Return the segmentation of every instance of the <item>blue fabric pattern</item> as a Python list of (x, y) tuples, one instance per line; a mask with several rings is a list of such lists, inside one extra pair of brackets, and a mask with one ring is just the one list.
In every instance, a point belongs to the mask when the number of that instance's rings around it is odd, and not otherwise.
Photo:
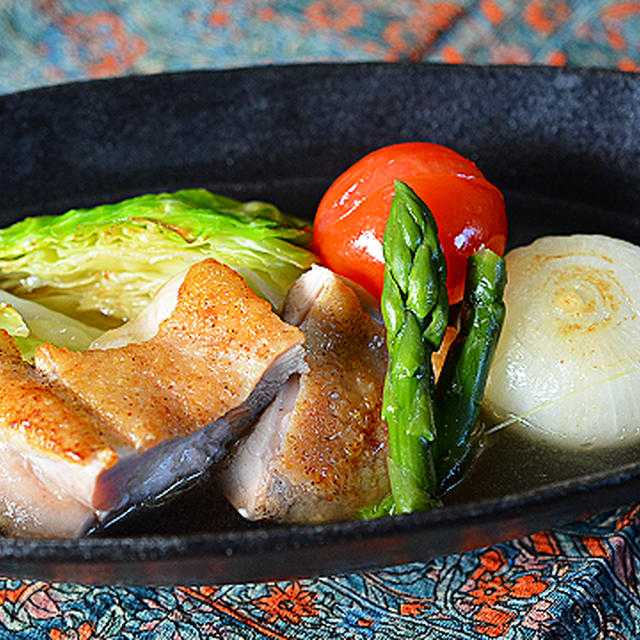
[(451, 62), (564, 64), (639, 70), (640, 56), (637, 45), (640, 26), (639, 3), (620, 0), (452, 0), (425, 2), (418, 0), (271, 0), (213, 1), (119, 0), (5, 0), (0, 8), (0, 93), (78, 79), (201, 68), (221, 68), (274, 63), (321, 61), (397, 60), (402, 59)]

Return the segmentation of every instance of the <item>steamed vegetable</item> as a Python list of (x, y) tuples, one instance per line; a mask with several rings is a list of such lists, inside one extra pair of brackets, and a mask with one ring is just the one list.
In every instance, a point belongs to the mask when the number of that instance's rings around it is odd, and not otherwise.
[(503, 296), (506, 280), (505, 260), (489, 249), (483, 249), (469, 258), (466, 287), (461, 311), (460, 330), (448, 353), (437, 383), (435, 395), (436, 421), (439, 433), (433, 445), (440, 490), (444, 490), (458, 480), (473, 459), (480, 435), (475, 430), (481, 409), (487, 379), (505, 315)]
[(640, 440), (640, 248), (627, 242), (599, 235), (576, 235), (563, 237), (546, 237), (510, 252), (506, 258), (509, 281), (506, 290), (506, 319), (489, 377), (486, 399), (502, 424), (558, 446), (613, 446)]
[(436, 436), (433, 401), (433, 374), (430, 355), (438, 350), (447, 327), (449, 306), (446, 284), (446, 265), (434, 219), (428, 208), (406, 184), (396, 181), (395, 192), (384, 237), (385, 279), (382, 297), (382, 311), (387, 331), (389, 362), (384, 391), (382, 416), (388, 422), (390, 455), (388, 470), (396, 512), (403, 513), (424, 509), (437, 504), (436, 496), (438, 489), (431, 442)]
[(441, 347), (449, 319), (449, 306), (446, 285), (446, 267), (435, 221), (428, 207), (406, 184), (397, 181), (384, 239), (385, 280), (382, 298), (382, 311), (386, 326), (389, 362), (384, 392), (382, 414), (388, 424), (390, 452), (388, 465), (391, 493), (360, 512), (360, 517), (369, 518), (430, 508), (440, 504), (440, 497), (467, 469), (474, 457), (480, 439), (476, 428), (490, 365), (504, 317), (503, 293), (506, 279), (505, 261), (489, 249), (483, 249), (470, 257), (461, 316), (461, 325), (456, 340), (449, 349), (435, 389), (431, 355)]
[(81, 351), (87, 349), (93, 340), (99, 337), (102, 332), (75, 319), (47, 308), (35, 302), (14, 296), (4, 290), (0, 290), (0, 328), (5, 330), (16, 339), (22, 356), (26, 360), (31, 360), (37, 346), (43, 342), (47, 342), (59, 347), (64, 347), (73, 351)]
[(198, 189), (172, 193), (144, 195), (118, 203), (81, 210), (72, 210), (62, 215), (27, 218), (0, 232), (0, 287), (73, 314), (79, 312), (96, 311), (121, 321), (135, 317), (143, 309), (160, 286), (172, 276), (206, 257), (213, 257), (237, 270), (254, 290), (278, 310), (290, 285), (315, 259), (305, 247), (310, 243), (310, 231), (303, 222), (283, 214), (272, 205), (259, 202), (242, 203)]

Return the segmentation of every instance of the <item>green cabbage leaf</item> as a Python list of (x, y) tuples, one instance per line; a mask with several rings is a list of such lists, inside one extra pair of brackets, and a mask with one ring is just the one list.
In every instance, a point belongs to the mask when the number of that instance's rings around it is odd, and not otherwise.
[(82, 351), (87, 349), (92, 342), (100, 336), (103, 332), (33, 301), (20, 298), (0, 289), (0, 328), (6, 331), (15, 338), (23, 359), (31, 361), (37, 346), (44, 342), (75, 351)]
[(308, 224), (292, 216), (285, 215), (274, 206), (263, 202), (241, 202), (199, 189), (189, 189), (176, 192), (144, 195), (113, 204), (69, 211), (63, 214), (27, 218), (0, 231), (0, 287), (85, 321), (90, 314), (97, 312), (112, 319), (114, 325), (136, 317), (159, 288), (173, 275), (208, 257), (214, 258), (236, 270), (256, 293), (269, 301), (276, 310), (280, 308), (291, 283), (316, 260), (309, 250), (311, 231)]

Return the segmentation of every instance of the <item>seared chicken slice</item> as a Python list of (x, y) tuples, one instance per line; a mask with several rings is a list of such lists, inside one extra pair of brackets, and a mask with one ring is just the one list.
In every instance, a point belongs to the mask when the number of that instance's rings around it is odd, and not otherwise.
[(325, 268), (315, 266), (294, 284), (285, 302), (284, 319), (300, 326), (305, 336), (304, 350), (308, 371), (292, 377), (261, 417), (249, 435), (240, 442), (222, 476), (224, 491), (229, 499), (242, 515), (250, 519), (270, 518), (285, 522), (312, 523), (349, 518), (359, 509), (383, 496), (389, 489), (386, 469), (387, 449), (387, 429), (380, 416), (382, 393), (387, 361), (384, 327), (365, 312), (358, 296), (349, 284)]
[[(77, 537), (84, 532), (87, 521), (93, 517), (91, 508), (54, 486), (50, 480), (39, 471), (39, 464), (43, 459), (0, 442), (0, 527), (3, 533), (8, 535), (42, 537)], [(82, 465), (62, 461), (55, 463), (60, 469), (59, 478), (67, 473), (83, 475)]]
[(36, 367), (50, 379), (58, 382), (89, 406), (132, 446), (138, 451), (144, 451), (167, 439), (186, 435), (217, 419), (246, 400), (269, 366), (281, 355), (304, 340), (299, 329), (285, 323), (272, 312), (269, 304), (255, 295), (238, 274), (221, 263), (208, 259), (191, 267), (179, 288), (175, 308), (160, 324), (154, 336), (144, 342), (132, 342), (118, 348), (90, 350), (80, 353), (45, 345), (38, 348), (35, 357)]
[[(4, 333), (0, 342), (0, 443), (22, 456), (10, 463), (29, 467), (40, 484), (56, 496), (84, 505), (64, 527), (52, 517), (47, 535), (64, 535), (82, 530), (78, 518), (95, 512), (99, 517), (176, 488), (202, 474), (223, 456), (228, 443), (238, 438), (272, 400), (281, 386), (292, 374), (304, 368), (301, 331), (277, 318), (266, 301), (259, 299), (233, 270), (211, 259), (190, 267), (182, 281), (171, 281), (139, 325), (103, 340), (100, 348), (78, 353), (42, 344), (35, 354), (35, 368), (22, 361), (14, 341)], [(40, 507), (25, 506), (23, 496), (14, 503), (35, 513)], [(0, 478), (0, 491), (12, 488)], [(28, 524), (24, 528), (34, 533), (43, 533)]]
[(0, 510), (4, 529), (11, 533), (47, 534), (50, 530), (61, 535), (76, 535), (90, 512), (91, 495), (98, 475), (115, 464), (126, 445), (100, 418), (61, 387), (53, 384), (22, 359), (14, 339), (0, 329), (0, 460)]

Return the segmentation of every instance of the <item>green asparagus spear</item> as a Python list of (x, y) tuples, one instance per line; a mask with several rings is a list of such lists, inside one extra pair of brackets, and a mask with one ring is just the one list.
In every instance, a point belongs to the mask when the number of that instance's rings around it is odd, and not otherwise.
[(446, 285), (446, 263), (438, 238), (435, 220), (425, 203), (404, 183), (396, 181), (394, 197), (384, 236), (385, 277), (382, 299), (382, 313), (387, 329), (389, 361), (384, 390), (382, 416), (388, 423), (390, 452), (388, 469), (393, 498), (392, 512), (403, 513), (429, 508), (437, 504), (437, 480), (432, 448), (435, 432), (433, 397), (434, 387), (431, 354), (439, 348), (447, 326), (449, 306)]
[(481, 407), (485, 387), (493, 354), (498, 340), (505, 314), (503, 295), (506, 282), (505, 260), (487, 248), (469, 257), (465, 294), (461, 312), (461, 330), (448, 353), (435, 390), (435, 408), (438, 437), (433, 446), (440, 488), (443, 492), (458, 480), (472, 459), (479, 440), (474, 433)]

